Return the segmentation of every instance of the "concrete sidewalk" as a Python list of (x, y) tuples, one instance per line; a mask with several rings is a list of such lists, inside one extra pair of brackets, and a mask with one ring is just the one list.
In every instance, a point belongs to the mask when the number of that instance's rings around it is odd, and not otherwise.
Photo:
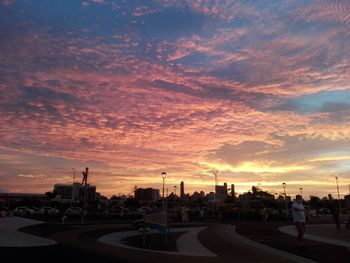
[(33, 225), (37, 225), (42, 224), (42, 222), (30, 219), (18, 217), (2, 217), (0, 223), (0, 247), (28, 247), (47, 246), (54, 245), (58, 244), (55, 241), (48, 239), (17, 231), (21, 228)]
[[(346, 247), (346, 248), (350, 248), (350, 230), (346, 229), (344, 224), (342, 226), (342, 230), (337, 230), (334, 224), (329, 224), (325, 225), (307, 225), (306, 228), (307, 230), (304, 236), (304, 239), (312, 240), (329, 244)], [(290, 235), (296, 237), (297, 233), (295, 226), (287, 226), (279, 227), (279, 231)]]
[[(279, 255), (253, 246), (245, 243), (238, 239), (233, 235), (234, 231), (233, 226), (227, 225), (211, 225), (209, 224), (196, 235), (201, 245), (209, 251), (218, 256), (215, 257), (209, 257), (161, 253), (154, 251), (149, 251), (137, 250), (124, 247), (118, 247), (100, 243), (98, 239), (107, 234), (130, 231), (130, 227), (114, 226), (83, 226), (81, 227), (77, 226), (73, 230), (62, 233), (57, 233), (48, 237), (54, 239), (63, 245), (79, 248), (79, 249), (98, 253), (105, 256), (112, 257), (123, 262), (142, 262), (147, 258), (148, 261), (159, 262), (177, 263), (180, 261), (184, 263), (188, 262), (195, 263), (216, 263), (220, 262), (227, 263), (238, 262), (275, 262), (279, 263), (286, 262), (295, 262)], [(191, 247), (191, 242), (186, 245)], [(188, 246), (187, 251), (192, 249)]]
[[(319, 262), (329, 263), (327, 262), (338, 263), (348, 262), (350, 257), (350, 252), (347, 247), (340, 246), (332, 244), (329, 244), (313, 240), (305, 240), (303, 248), (297, 245), (297, 238), (281, 232), (277, 229), (286, 225), (287, 222), (239, 222), (237, 225), (237, 232), (241, 235), (255, 242), (280, 250), (290, 253)], [(311, 225), (307, 225), (306, 233), (311, 227)], [(289, 225), (290, 229), (294, 229), (295, 225)]]

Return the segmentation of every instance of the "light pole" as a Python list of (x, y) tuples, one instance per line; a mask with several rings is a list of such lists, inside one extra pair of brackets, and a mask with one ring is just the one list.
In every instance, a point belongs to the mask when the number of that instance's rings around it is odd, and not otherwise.
[(176, 194), (177, 186), (174, 186), (174, 191), (176, 197)]
[(299, 188), (300, 193), (301, 197), (303, 193), (303, 188)]
[(165, 184), (166, 172), (162, 172), (161, 175), (161, 176), (163, 180), (162, 197), (163, 195), (163, 208), (164, 206), (165, 194), (164, 196), (165, 192), (164, 193), (165, 189)]
[[(337, 189), (338, 198), (339, 206), (339, 214), (341, 218), (342, 212), (341, 203), (339, 189), (338, 180), (338, 176), (335, 176)], [(341, 175), (340, 173), (339, 175)]]
[(218, 176), (218, 172), (220, 171), (216, 170), (213, 170), (212, 173), (214, 174), (215, 182), (214, 197), (213, 203), (214, 207), (213, 212), (213, 221), (215, 221), (216, 213), (216, 189), (218, 182), (217, 178)]
[(285, 210), (286, 218), (288, 218), (288, 208), (286, 194), (286, 183), (282, 183), (282, 186), (284, 190), (284, 194), (285, 204)]
[(76, 172), (75, 168), (72, 168), (73, 172), (73, 177), (72, 192), (72, 199), (71, 206), (72, 208), (75, 203), (75, 184)]
[(214, 202), (216, 202), (216, 186), (218, 185), (218, 181), (217, 176), (218, 178), (218, 172), (220, 171), (216, 170), (213, 170), (212, 173), (214, 176), (215, 181), (214, 192)]

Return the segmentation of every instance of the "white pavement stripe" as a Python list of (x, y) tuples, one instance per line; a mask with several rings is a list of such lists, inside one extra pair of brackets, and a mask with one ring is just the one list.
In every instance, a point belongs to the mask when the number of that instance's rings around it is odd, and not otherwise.
[[(350, 242), (339, 240), (328, 238), (318, 236), (309, 234), (304, 234), (304, 239), (306, 239), (334, 245), (341, 246), (348, 248), (350, 248)], [(297, 236), (297, 232), (294, 225), (289, 225), (287, 226), (279, 227), (279, 231), (292, 236)], [(323, 226), (321, 225), (314, 225), (310, 226), (307, 227), (319, 226)]]
[(200, 255), (202, 256), (211, 257), (215, 257), (216, 255), (203, 246), (199, 241), (197, 237), (198, 233), (200, 232), (206, 228), (207, 227), (195, 227), (197, 228), (193, 228), (188, 232), (182, 235), (181, 235), (177, 241), (177, 248), (180, 254), (193, 256), (195, 250), (195, 253)]
[(17, 217), (5, 217), (0, 219), (0, 247), (30, 247), (45, 246), (54, 245), (58, 243), (49, 239), (44, 238), (17, 231), (21, 228), (27, 226), (40, 224), (43, 222), (39, 221)]
[[(145, 249), (129, 246), (121, 241), (127, 237), (140, 236), (136, 231), (132, 231), (116, 232), (109, 234), (103, 236), (98, 239), (99, 242), (110, 245), (123, 248), (137, 250), (147, 252), (167, 254), (176, 255), (190, 256), (207, 257), (213, 257), (217, 256), (210, 251), (205, 248), (199, 241), (197, 237), (198, 233), (207, 227), (193, 227), (191, 228), (178, 228), (170, 229), (170, 233), (187, 232), (180, 237), (177, 241), (176, 245), (177, 245), (178, 252), (170, 251), (165, 251)], [(156, 230), (152, 230), (147, 233), (149, 234), (152, 233), (160, 233)]]
[(318, 263), (315, 261), (302, 257), (296, 255), (291, 253), (279, 250), (252, 240), (240, 235), (236, 232), (236, 226), (233, 226), (233, 235), (234, 237), (242, 242), (257, 248), (274, 254), (292, 261), (300, 263)]

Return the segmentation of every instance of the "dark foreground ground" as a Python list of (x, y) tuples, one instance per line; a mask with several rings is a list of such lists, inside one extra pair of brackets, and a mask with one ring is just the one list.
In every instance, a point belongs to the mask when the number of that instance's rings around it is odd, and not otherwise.
[[(204, 263), (211, 262), (292, 262), (255, 248), (230, 240), (230, 235), (224, 225), (206, 224), (208, 227), (198, 235), (199, 241), (212, 252), (220, 256), (216, 258), (206, 258), (173, 256), (122, 249), (102, 244), (96, 241), (100, 237), (111, 232), (135, 230), (128, 224), (65, 225), (53, 224), (43, 224), (24, 228), (20, 231), (52, 239), (57, 241), (59, 245), (29, 248), (0, 248), (0, 254), (1, 262), (36, 262), (54, 263), (75, 262), (115, 263), (122, 262), (177, 262), (184, 263), (189, 262), (193, 263), (198, 262)], [(288, 222), (234, 222), (237, 232), (244, 237), (271, 247), (322, 263), (329, 262), (333, 263), (350, 262), (350, 252), (348, 248), (312, 241), (305, 240), (305, 246), (301, 248), (297, 247), (295, 238), (278, 231), (278, 227), (288, 224)], [(165, 249), (158, 235), (149, 235), (147, 248), (158, 250), (176, 251), (176, 239), (181, 235), (177, 233), (169, 236), (169, 245)], [(141, 239), (134, 237), (125, 240), (129, 245), (140, 247)], [(181, 224), (173, 227), (186, 227)], [(196, 226), (196, 224), (190, 224), (187, 226)]]
[[(263, 223), (265, 222), (242, 222), (237, 224), (236, 231), (240, 234), (250, 239), (271, 247), (317, 261), (318, 262), (328, 262), (333, 263), (350, 262), (350, 249), (345, 247), (308, 240), (304, 240), (304, 246), (302, 247), (297, 246), (296, 238), (280, 232), (278, 231), (278, 227), (285, 225), (285, 222), (281, 223), (275, 222)], [(306, 234), (307, 232), (307, 226), (306, 228)], [(347, 231), (344, 228), (343, 231)]]

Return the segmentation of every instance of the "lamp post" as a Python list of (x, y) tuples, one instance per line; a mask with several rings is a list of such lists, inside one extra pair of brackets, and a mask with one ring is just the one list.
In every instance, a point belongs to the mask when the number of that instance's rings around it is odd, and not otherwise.
[(76, 172), (75, 168), (72, 168), (73, 172), (73, 177), (72, 192), (72, 199), (71, 206), (72, 208), (75, 202), (75, 186)]
[(217, 170), (213, 170), (212, 172), (214, 176), (215, 180), (214, 198), (213, 203), (214, 206), (213, 209), (214, 207), (213, 212), (213, 221), (215, 221), (216, 213), (216, 188), (218, 184), (218, 179), (217, 179), (219, 171)]
[(303, 193), (303, 188), (299, 188), (300, 193), (301, 197)]
[(164, 206), (165, 194), (164, 196), (165, 192), (164, 193), (165, 189), (165, 184), (166, 172), (163, 172), (162, 171), (161, 176), (163, 180), (162, 196), (163, 198), (163, 208)]
[(338, 198), (339, 206), (339, 214), (341, 218), (342, 212), (341, 203), (339, 189), (338, 180), (338, 176), (342, 174), (341, 173), (337, 176), (335, 176), (337, 189)]
[(282, 186), (284, 190), (284, 194), (285, 204), (285, 210), (286, 218), (288, 218), (288, 208), (286, 194), (286, 183), (282, 183)]
[(216, 186), (218, 185), (218, 181), (217, 176), (218, 178), (218, 172), (220, 171), (216, 170), (212, 170), (212, 175), (213, 173), (215, 181), (214, 192), (214, 202), (216, 202)]
[(176, 197), (176, 194), (177, 186), (174, 186), (174, 191)]

